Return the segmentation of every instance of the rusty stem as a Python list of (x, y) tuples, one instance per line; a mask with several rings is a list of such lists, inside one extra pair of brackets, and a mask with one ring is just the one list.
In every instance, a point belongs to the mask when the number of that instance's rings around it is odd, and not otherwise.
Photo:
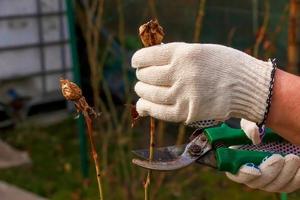
[(98, 113), (96, 113), (94, 109), (89, 106), (85, 98), (82, 94), (82, 92), (79, 86), (72, 82), (66, 79), (60, 79), (60, 84), (62, 93), (66, 100), (68, 100), (74, 102), (77, 112), (83, 114), (87, 128), (91, 149), (91, 151), (94, 162), (97, 175), (97, 179), (99, 192), (99, 200), (103, 200), (103, 192), (101, 180), (101, 175), (99, 161), (98, 156), (95, 145), (93, 134), (93, 120), (98, 117)]
[[(150, 161), (153, 160), (154, 148), (155, 144), (154, 140), (155, 134), (155, 119), (152, 117), (150, 117), (150, 136), (149, 153), (149, 159)], [(144, 197), (145, 200), (149, 200), (150, 198), (150, 187), (152, 170), (148, 170), (147, 176), (146, 179), (144, 186), (145, 192)]]
[(95, 145), (93, 134), (93, 126), (92, 124), (93, 122), (88, 113), (84, 112), (83, 113), (85, 120), (87, 128), (87, 130), (90, 142), (91, 149), (91, 153), (93, 158), (96, 171), (97, 180), (99, 192), (99, 199), (101, 200), (105, 199), (103, 197), (103, 191), (101, 177), (101, 173), (99, 164), (99, 160)]
[[(156, 20), (152, 20), (146, 23), (139, 27), (139, 32), (140, 38), (142, 42), (145, 47), (161, 44), (164, 36), (163, 28), (158, 24), (157, 18)], [(155, 119), (152, 117), (150, 117), (150, 143), (149, 150), (150, 152), (149, 157), (149, 161), (153, 161), (154, 145), (155, 147), (154, 141), (155, 123)], [(145, 200), (149, 200), (150, 198), (150, 190), (151, 174), (151, 170), (148, 170), (147, 176), (144, 184), (144, 188), (145, 194), (144, 193)]]
[(84, 117), (86, 125), (90, 143), (91, 151), (92, 158), (93, 158), (96, 171), (97, 180), (99, 193), (99, 198), (100, 200), (104, 200), (103, 195), (103, 190), (101, 178), (100, 164), (98, 155), (96, 149), (95, 143), (93, 135), (93, 121), (98, 115), (94, 110), (94, 109), (90, 107), (86, 101), (86, 100), (83, 96), (77, 100), (74, 101), (77, 111), (82, 113)]

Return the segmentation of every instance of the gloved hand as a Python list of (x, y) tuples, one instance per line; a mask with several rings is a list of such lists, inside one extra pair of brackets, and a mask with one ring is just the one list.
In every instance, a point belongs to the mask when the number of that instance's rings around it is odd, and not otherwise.
[(256, 145), (261, 143), (261, 134), (260, 136), (258, 125), (257, 127), (256, 123), (249, 121), (245, 119), (241, 119), (240, 125), (243, 130), (246, 134), (248, 138), (252, 140), (253, 144)]
[(138, 51), (132, 56), (132, 66), (137, 69), (136, 74), (139, 81), (135, 86), (135, 90), (140, 98), (136, 104), (137, 112), (142, 116), (151, 116), (162, 120), (176, 122), (184, 122), (190, 125), (195, 125), (204, 127), (213, 125), (230, 117), (244, 118), (259, 123), (263, 120), (271, 77), (272, 65), (270, 62), (264, 62), (232, 48), (213, 44), (198, 44), (176, 43), (170, 43), (144, 48)]
[[(244, 184), (252, 188), (259, 189), (270, 192), (292, 192), (300, 188), (300, 160), (299, 156), (292, 154), (287, 155), (283, 157), (281, 155), (275, 154), (270, 157), (265, 159), (259, 166), (255, 166), (254, 164), (250, 163), (242, 166), (239, 171), (236, 175), (230, 173), (226, 173), (227, 177), (232, 180), (236, 182)], [(260, 143), (258, 128), (255, 123), (242, 119), (241, 122), (241, 127), (250, 139), (257, 144)]]
[(232, 180), (239, 183), (245, 184), (251, 188), (258, 189), (270, 192), (292, 192), (300, 188), (300, 159), (297, 155), (291, 154), (287, 155), (284, 157), (278, 154), (275, 154), (270, 157), (264, 160), (259, 166), (255, 166), (254, 164), (250, 163), (242, 166), (237, 174), (233, 174), (226, 172), (227, 177)]

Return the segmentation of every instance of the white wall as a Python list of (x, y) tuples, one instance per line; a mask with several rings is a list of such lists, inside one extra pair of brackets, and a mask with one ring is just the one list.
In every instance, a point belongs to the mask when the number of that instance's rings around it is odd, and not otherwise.
[[(24, 93), (39, 97), (42, 93), (42, 77), (28, 78), (15, 81), (16, 77), (21, 77), (41, 72), (40, 50), (38, 46), (33, 48), (28, 48), (8, 50), (0, 50), (0, 99), (8, 88), (16, 88), (20, 93)], [(30, 18), (23, 18), (4, 20), (0, 20), (0, 49), (7, 48), (15, 46), (36, 44), (39, 42), (38, 33), (38, 22), (37, 18), (34, 17)], [(37, 13), (37, 9), (36, 0), (0, 0), (0, 17), (7, 16), (33, 14)], [(64, 18), (64, 25), (63, 30), (64, 38), (61, 38), (60, 31), (60, 22), (58, 16), (41, 17), (44, 42), (57, 42), (61, 40), (68, 40), (68, 35), (66, 15)], [(52, 45), (50, 46), (44, 47), (45, 63), (45, 69), (48, 71), (58, 70), (62, 69), (61, 49), (59, 45)], [(59, 11), (59, 0), (41, 0), (41, 8), (43, 13), (55, 12)], [(55, 74), (53, 75), (46, 76), (46, 92), (54, 92), (58, 90), (58, 80), (63, 74)], [(67, 68), (71, 68), (69, 44), (65, 44), (65, 59)], [(66, 9), (64, 5), (62, 9)], [(67, 76), (71, 76), (70, 72)]]

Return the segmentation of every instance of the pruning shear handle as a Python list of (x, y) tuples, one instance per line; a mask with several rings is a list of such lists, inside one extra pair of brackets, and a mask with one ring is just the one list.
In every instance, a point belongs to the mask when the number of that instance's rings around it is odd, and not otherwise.
[[(284, 155), (289, 153), (293, 153), (300, 156), (300, 147), (287, 142), (284, 140), (270, 129), (267, 129), (265, 136), (263, 139), (262, 144), (253, 146), (251, 141), (241, 129), (235, 129), (231, 128), (225, 124), (221, 124), (223, 126), (204, 129), (204, 131), (196, 130), (196, 137), (189, 143), (185, 147), (183, 153), (181, 153), (183, 148), (169, 147), (156, 149), (156, 157), (154, 161), (141, 160), (137, 159), (133, 159), (133, 163), (145, 168), (155, 170), (176, 170), (187, 166), (195, 162), (197, 163), (204, 164), (214, 167), (221, 171), (226, 171), (235, 174), (241, 166), (247, 163), (253, 163), (258, 165), (262, 162), (264, 158), (276, 153)], [(139, 151), (135, 151), (136, 154), (141, 156), (146, 159), (148, 155), (148, 150), (141, 150)], [(172, 149), (172, 152), (168, 152), (168, 149)], [(165, 157), (171, 158), (166, 161)]]

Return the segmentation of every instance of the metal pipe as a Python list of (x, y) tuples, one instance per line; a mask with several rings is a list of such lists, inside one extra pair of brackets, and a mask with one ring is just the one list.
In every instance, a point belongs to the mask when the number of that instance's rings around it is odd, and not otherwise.
[[(71, 55), (73, 68), (72, 66), (75, 81), (79, 86), (80, 84), (80, 72), (78, 58), (76, 43), (75, 24), (73, 8), (73, 1), (71, 0), (66, 0), (67, 12), (68, 26), (70, 39)], [(88, 177), (88, 167), (89, 169), (88, 161), (87, 140), (86, 142), (84, 123), (82, 116), (77, 120), (79, 138), (80, 142), (80, 151), (81, 161), (82, 173), (85, 178)]]

